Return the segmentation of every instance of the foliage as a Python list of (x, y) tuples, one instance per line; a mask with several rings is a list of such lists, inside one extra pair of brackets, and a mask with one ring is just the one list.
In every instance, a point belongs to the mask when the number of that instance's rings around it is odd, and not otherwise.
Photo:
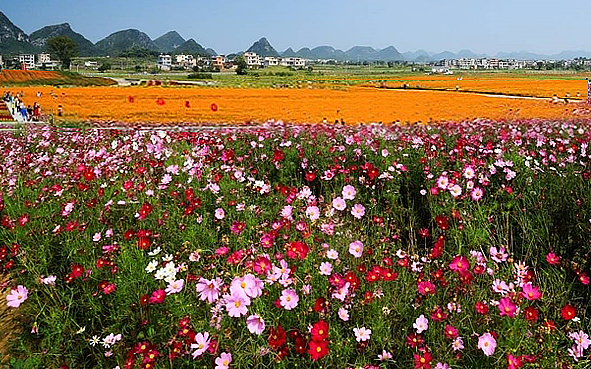
[(113, 66), (109, 63), (105, 62), (100, 65), (97, 70), (100, 72), (104, 72), (110, 70), (112, 67)]
[(236, 71), (237, 75), (246, 75), (248, 72), (248, 67), (246, 62), (243, 56), (241, 55), (236, 58), (236, 63), (237, 67)]
[(188, 75), (189, 80), (190, 79), (211, 79), (213, 78), (211, 73), (192, 73)]
[(294, 126), (270, 122), (262, 126), (185, 132), (31, 128), (21, 138), (8, 133), (0, 134), (1, 171), (0, 229), (5, 247), (0, 246), (0, 267), (10, 271), (14, 311), (24, 333), (11, 349), (12, 356), (35, 359), (34, 367), (146, 368), (223, 367), (231, 354), (230, 367), (330, 367), (453, 368), (587, 367), (589, 346), (582, 337), (590, 328), (588, 235), (591, 230), (591, 164), (588, 153), (591, 121), (523, 121), (517, 124), (481, 120), (436, 126)]
[(57, 36), (47, 40), (47, 49), (49, 53), (56, 56), (60, 60), (62, 68), (66, 70), (69, 69), (71, 62), (72, 58), (78, 54), (78, 48), (76, 44), (70, 37), (64, 36)]

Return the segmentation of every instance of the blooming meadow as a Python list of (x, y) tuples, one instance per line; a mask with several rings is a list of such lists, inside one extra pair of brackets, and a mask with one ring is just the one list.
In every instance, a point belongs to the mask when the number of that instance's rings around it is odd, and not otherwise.
[(590, 161), (591, 121), (522, 121), (511, 123), (480, 120), (434, 126), (365, 126), (289, 125), (278, 122), (238, 129), (222, 128), (195, 132), (90, 130), (59, 131), (46, 125), (0, 136), (0, 272), (10, 275), (4, 302), (22, 330), (9, 349), (10, 356), (37, 368), (241, 368), (245, 367), (400, 368), (454, 368), (587, 367), (590, 359), (589, 259), (591, 224), (591, 165)]

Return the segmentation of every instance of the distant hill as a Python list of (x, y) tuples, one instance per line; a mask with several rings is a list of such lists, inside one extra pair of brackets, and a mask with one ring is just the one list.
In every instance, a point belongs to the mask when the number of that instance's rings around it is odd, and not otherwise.
[(388, 48), (382, 49), (378, 51), (378, 56), (376, 60), (387, 61), (403, 61), (405, 60), (403, 55), (393, 46), (389, 46)]
[(216, 50), (215, 50), (211, 48), (206, 48), (206, 50), (207, 54), (211, 56), (215, 56), (219, 55)]
[(157, 47), (159, 51), (164, 52), (171, 52), (173, 51), (184, 43), (185, 43), (185, 39), (181, 36), (175, 31), (169, 31), (161, 36), (154, 40), (154, 43)]
[(95, 44), (97, 51), (102, 55), (116, 56), (125, 51), (133, 49), (137, 49), (158, 50), (158, 48), (148, 35), (136, 29), (127, 29), (129, 30), (124, 30), (113, 33)]
[(34, 32), (30, 36), (30, 43), (41, 50), (45, 50), (47, 39), (59, 36), (66, 36), (72, 39), (78, 47), (78, 56), (92, 56), (96, 54), (95, 47), (93, 43), (80, 34), (73, 31), (68, 23), (64, 23), (62, 24), (46, 26)]
[(296, 57), (297, 55), (295, 51), (290, 47), (283, 52), (281, 54), (282, 57)]
[(210, 56), (210, 54), (199, 44), (193, 39), (189, 39), (175, 49), (173, 53), (180, 54), (189, 54), (203, 56)]
[(263, 37), (257, 41), (248, 49), (247, 48), (247, 52), (253, 52), (261, 56), (265, 57), (269, 56), (278, 57), (279, 53), (272, 47), (268, 40), (264, 37)]
[(0, 11), (0, 54), (16, 54), (26, 52), (37, 52), (36, 48), (29, 42), (29, 38), (21, 29), (16, 26)]

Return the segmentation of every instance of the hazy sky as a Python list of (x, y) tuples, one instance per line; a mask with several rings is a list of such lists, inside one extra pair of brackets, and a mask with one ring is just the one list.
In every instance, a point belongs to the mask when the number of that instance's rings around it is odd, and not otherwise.
[(550, 54), (566, 50), (591, 50), (590, 34), (591, 24), (591, 0), (572, 0), (567, 2), (540, 0), (262, 0), (189, 1), (166, 0), (1, 0), (0, 8), (14, 23), (28, 34), (46, 25), (69, 22), (73, 29), (95, 42), (115, 31), (131, 28), (141, 29), (153, 39), (170, 30), (176, 30), (186, 39), (193, 38), (205, 47), (212, 47), (221, 54), (245, 50), (256, 40), (265, 35), (279, 52), (291, 47), (296, 51), (302, 47), (328, 45), (345, 50), (356, 45), (382, 48), (392, 45), (402, 52), (420, 49), (435, 52), (469, 49), (477, 53), (495, 54), (500, 51), (527, 51)]

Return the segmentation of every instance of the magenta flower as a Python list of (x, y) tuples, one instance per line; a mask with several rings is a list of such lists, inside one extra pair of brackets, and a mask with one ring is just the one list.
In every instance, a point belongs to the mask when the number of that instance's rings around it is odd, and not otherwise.
[(363, 205), (359, 204), (355, 204), (352, 208), (351, 213), (356, 219), (361, 219), (365, 214), (365, 208)]
[(216, 363), (215, 369), (228, 369), (229, 365), (232, 361), (232, 357), (231, 353), (223, 352), (219, 357), (215, 359), (215, 365)]
[(478, 342), (478, 348), (482, 350), (486, 356), (491, 356), (494, 352), (497, 344), (495, 339), (491, 334), (487, 332), (480, 336)]
[(522, 296), (531, 301), (540, 299), (542, 294), (537, 286), (533, 286), (531, 282), (529, 282), (524, 285), (523, 284), (522, 290), (523, 288)]
[(246, 321), (248, 330), (253, 334), (260, 335), (265, 329), (265, 322), (259, 315), (255, 314), (249, 316)]
[(16, 288), (11, 290), (10, 294), (6, 296), (7, 304), (8, 307), (12, 307), (17, 308), (25, 301), (27, 300), (28, 296), (28, 292), (27, 288), (19, 284)]
[(201, 277), (196, 286), (196, 290), (200, 295), (200, 299), (203, 301), (207, 300), (209, 303), (213, 303), (219, 299), (219, 288), (223, 281), (219, 278), (208, 280)]
[(499, 301), (499, 306), (498, 304), (499, 311), (501, 316), (507, 316), (512, 318), (515, 317), (517, 307), (516, 306), (509, 297), (505, 297)]
[(197, 333), (195, 336), (195, 341), (196, 343), (191, 344), (191, 349), (196, 349), (192, 354), (192, 355), (194, 359), (198, 357), (204, 353), (208, 349), (210, 345), (211, 339), (208, 332), (203, 332), (205, 333)]
[(322, 262), (319, 268), (320, 272), (321, 275), (330, 276), (332, 272), (332, 264), (329, 262)]
[(225, 212), (223, 208), (217, 208), (215, 211), (214, 215), (216, 219), (220, 220), (224, 218), (225, 216)]
[(358, 240), (351, 243), (350, 242), (349, 249), (349, 253), (355, 257), (355, 258), (359, 258), (362, 256), (363, 250), (364, 249), (363, 244), (361, 241)]
[(297, 307), (299, 301), (299, 297), (294, 289), (289, 288), (284, 290), (283, 290), (280, 298), (280, 302), (281, 306), (285, 308), (287, 310), (291, 310)]

